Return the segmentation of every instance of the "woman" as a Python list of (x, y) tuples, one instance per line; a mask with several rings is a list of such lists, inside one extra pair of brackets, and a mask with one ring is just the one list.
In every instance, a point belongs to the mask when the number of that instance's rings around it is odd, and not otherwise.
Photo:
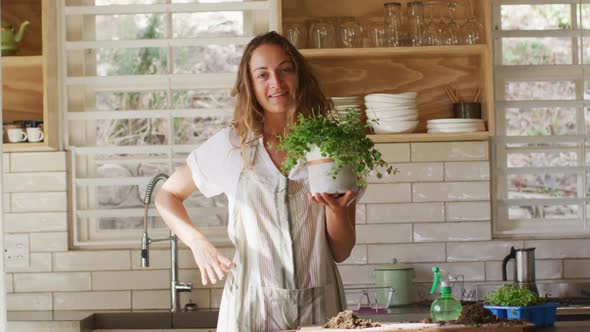
[[(253, 39), (245, 48), (232, 94), (237, 98), (233, 126), (223, 129), (190, 154), (186, 165), (180, 166), (165, 183), (156, 198), (156, 206), (169, 227), (191, 249), (200, 271), (203, 284), (214, 283), (228, 274), (222, 298), (217, 331), (270, 331), (293, 329), (298, 326), (322, 323), (345, 308), (344, 294), (335, 262), (342, 262), (348, 257), (355, 243), (355, 204), (349, 204), (357, 195), (350, 191), (337, 198), (324, 193), (310, 195), (306, 166), (299, 164), (286, 175), (280, 171), (286, 153), (277, 150), (277, 135), (285, 134), (298, 114), (308, 115), (312, 108), (324, 112), (329, 112), (329, 104), (301, 54), (283, 37), (275, 32), (270, 32)], [(182, 202), (197, 189), (207, 197), (223, 193), (228, 197), (229, 212), (228, 233), (237, 251), (232, 261), (223, 256), (191, 223)]]

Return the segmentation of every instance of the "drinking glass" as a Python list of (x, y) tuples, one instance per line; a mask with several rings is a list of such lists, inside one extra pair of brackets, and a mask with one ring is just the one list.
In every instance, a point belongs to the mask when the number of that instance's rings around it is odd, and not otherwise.
[(346, 48), (358, 48), (362, 47), (362, 28), (360, 24), (356, 22), (352, 21), (352, 22), (349, 21), (341, 24), (338, 29), (339, 33), (339, 46)]
[(432, 46), (439, 45), (439, 40), (437, 35), (437, 31), (436, 24), (433, 17), (435, 9), (435, 2), (432, 1), (424, 3), (425, 7), (425, 11), (428, 15), (428, 23), (424, 22), (423, 37), (423, 45)]
[(309, 34), (310, 34), (309, 43), (310, 48), (335, 48), (335, 29), (333, 25), (329, 23), (318, 22), (311, 24)]
[(483, 26), (476, 18), (474, 14), (474, 3), (470, 0), (465, 0), (466, 21), (462, 28), (463, 32), (463, 40), (465, 44), (473, 45), (478, 43), (481, 38), (481, 34), (483, 30)]
[(423, 6), (421, 1), (408, 2), (408, 42), (409, 46), (421, 46), (423, 37)]
[(384, 4), (385, 10), (386, 39), (386, 45), (391, 47), (395, 47), (400, 46), (400, 38), (399, 34), (401, 26), (401, 4), (397, 2), (389, 2)]
[(368, 47), (383, 47), (387, 46), (387, 37), (386, 33), (387, 31), (387, 27), (384, 23), (380, 22), (376, 22), (368, 25), (367, 29), (368, 43)]
[(453, 1), (449, 1), (448, 4), (447, 9), (448, 7), (449, 22), (447, 24), (448, 35), (450, 38), (449, 43), (450, 41), (450, 45), (454, 45), (459, 44), (459, 35), (460, 35), (459, 31), (460, 31), (458, 26), (456, 22), (455, 23), (455, 18), (457, 3)]
[(294, 23), (292, 24), (288, 24), (285, 29), (285, 36), (296, 48), (301, 49), (306, 48), (307, 42), (307, 30), (304, 24), (298, 23)]

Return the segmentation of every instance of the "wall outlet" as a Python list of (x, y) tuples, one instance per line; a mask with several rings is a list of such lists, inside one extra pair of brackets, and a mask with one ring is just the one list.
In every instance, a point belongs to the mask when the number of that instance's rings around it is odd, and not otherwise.
[(22, 268), (29, 267), (29, 238), (28, 234), (4, 234), (4, 263), (5, 267), (15, 267)]

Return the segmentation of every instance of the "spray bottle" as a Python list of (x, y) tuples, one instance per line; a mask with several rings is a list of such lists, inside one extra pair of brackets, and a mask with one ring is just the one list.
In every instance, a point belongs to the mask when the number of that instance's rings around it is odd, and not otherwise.
[(434, 279), (430, 294), (434, 294), (439, 286), (440, 284), (440, 297), (433, 302), (430, 309), (431, 317), (432, 321), (442, 321), (457, 320), (462, 310), (462, 306), (459, 301), (452, 297), (452, 291), (449, 282), (449, 277), (448, 272), (435, 266), (432, 270), (434, 274)]

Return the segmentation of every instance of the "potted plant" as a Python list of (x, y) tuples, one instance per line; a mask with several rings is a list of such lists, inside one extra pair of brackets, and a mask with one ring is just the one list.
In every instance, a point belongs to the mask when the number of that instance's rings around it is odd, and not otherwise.
[(377, 178), (381, 178), (383, 174), (378, 169), (382, 169), (389, 174), (398, 172), (382, 159), (382, 154), (376, 149), (374, 144), (365, 134), (366, 130), (371, 127), (369, 123), (362, 123), (359, 111), (349, 111), (340, 113), (319, 114), (314, 112), (308, 117), (300, 115), (287, 134), (279, 138), (278, 150), (286, 151), (287, 157), (283, 164), (283, 170), (288, 171), (294, 167), (300, 161), (307, 164), (309, 175), (311, 193), (326, 192), (332, 194), (341, 194), (349, 190), (357, 191), (358, 186), (366, 186), (366, 178), (374, 171)]
[(486, 295), (484, 298), (484, 307), (491, 311), (495, 315), (499, 318), (512, 319), (524, 319), (533, 323), (538, 327), (545, 326), (551, 326), (555, 323), (557, 303), (553, 303), (547, 302), (545, 298), (541, 298), (535, 293), (525, 287), (520, 287), (514, 283), (510, 283), (502, 286), (496, 291)]

